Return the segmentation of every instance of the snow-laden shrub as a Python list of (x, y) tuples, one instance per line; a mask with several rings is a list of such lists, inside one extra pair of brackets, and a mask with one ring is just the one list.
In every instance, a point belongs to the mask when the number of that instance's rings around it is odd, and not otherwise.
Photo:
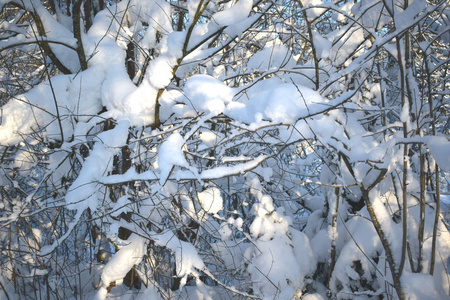
[(81, 0), (72, 1), (0, 0), (1, 99), (0, 126), (0, 299), (100, 299), (121, 298), (152, 299), (373, 299), (441, 299), (449, 297), (448, 259), (450, 255), (449, 231), (439, 205), (447, 203), (449, 162), (448, 81), (448, 1), (220, 1), (185, 1), (139, 0), (121, 1)]

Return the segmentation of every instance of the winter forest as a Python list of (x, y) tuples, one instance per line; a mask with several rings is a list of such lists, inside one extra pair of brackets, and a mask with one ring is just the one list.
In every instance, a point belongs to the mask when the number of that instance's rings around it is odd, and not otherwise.
[(331, 299), (450, 299), (450, 2), (443, 0), (4, 0), (0, 2), (0, 299), (282, 299), (326, 300)]

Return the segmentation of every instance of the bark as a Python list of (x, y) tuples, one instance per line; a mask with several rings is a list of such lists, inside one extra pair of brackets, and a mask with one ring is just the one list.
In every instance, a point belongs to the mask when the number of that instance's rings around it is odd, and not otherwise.
[(80, 12), (82, 0), (79, 0), (73, 3), (72, 10), (73, 17), (72, 15), (73, 25), (73, 32), (74, 36), (77, 40), (77, 53), (81, 67), (81, 70), (86, 70), (87, 68), (87, 63), (81, 36), (81, 28), (80, 24), (81, 16), (81, 10)]

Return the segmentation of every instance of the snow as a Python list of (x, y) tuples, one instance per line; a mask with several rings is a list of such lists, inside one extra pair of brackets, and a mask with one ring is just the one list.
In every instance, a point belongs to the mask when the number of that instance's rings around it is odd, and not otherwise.
[[(133, 93), (136, 88), (129, 78), (124, 67), (114, 64), (107, 69), (104, 83), (101, 87), (102, 91), (102, 95), (103, 105), (110, 109), (123, 109), (122, 101), (129, 95)], [(123, 60), (124, 56), (118, 58)]]
[[(42, 4), (40, 1), (33, 1), (32, 5), (33, 7), (33, 11), (38, 14), (42, 22), (46, 36), (64, 43), (65, 42), (69, 45), (76, 45), (76, 41), (73, 37), (73, 33), (68, 29), (66, 28), (55, 19)], [(65, 46), (52, 43), (49, 43), (50, 47), (61, 63), (74, 73), (80, 70), (80, 65), (77, 54), (74, 50), (69, 49)]]
[(120, 151), (120, 147), (126, 144), (128, 134), (129, 122), (124, 120), (119, 122), (114, 129), (103, 132), (97, 136), (95, 145), (89, 156), (86, 160), (82, 168), (78, 177), (68, 190), (65, 199), (67, 205), (69, 209), (85, 210), (88, 207), (95, 211), (98, 204), (97, 200), (102, 198), (97, 181), (112, 169), (113, 156)]
[(441, 169), (446, 171), (450, 171), (450, 143), (446, 137), (442, 136), (434, 136), (432, 137), (428, 137), (426, 144), (429, 149), (431, 154)]
[(218, 137), (215, 133), (208, 131), (204, 131), (200, 133), (199, 138), (206, 146), (211, 147), (215, 145), (218, 141)]
[[(164, 0), (131, 0), (112, 5), (96, 15), (93, 27), (82, 37), (89, 68), (81, 72), (76, 53), (68, 47), (50, 44), (56, 55), (74, 74), (58, 75), (9, 100), (1, 107), (0, 144), (5, 147), (0, 168), (2, 192), (0, 227), (30, 218), (32, 228), (25, 229), (34, 237), (20, 236), (14, 254), (33, 250), (22, 260), (32, 265), (23, 274), (54, 277), (55, 270), (45, 264), (37, 268), (35, 256), (58, 259), (60, 246), (86, 242), (89, 238), (86, 217), (121, 248), (100, 268), (101, 282), (96, 295), (97, 299), (120, 297), (115, 292), (108, 294), (106, 289), (113, 280), (119, 285), (129, 270), (137, 265), (144, 278), (153, 278), (154, 274), (143, 266), (149, 240), (175, 256), (176, 276), (181, 279), (180, 289), (160, 296), (161, 288), (149, 281), (146, 287), (124, 297), (213, 299), (217, 296), (252, 290), (253, 296), (263, 299), (326, 299), (327, 290), (336, 298), (368, 298), (385, 293), (386, 281), (393, 281), (386, 267), (385, 252), (366, 208), (351, 209), (351, 205), (361, 201), (361, 187), (372, 187), (369, 199), (397, 263), (400, 259), (402, 231), (397, 219), (401, 186), (397, 172), (403, 165), (402, 143), (423, 144), (440, 167), (443, 184), (450, 169), (450, 143), (447, 136), (426, 136), (427, 126), (421, 126), (425, 137), (409, 132), (410, 138), (404, 140), (401, 121), (409, 124), (412, 112), (408, 104), (389, 103), (389, 124), (380, 126), (379, 119), (369, 119), (382, 111), (378, 102), (383, 94), (391, 103), (395, 97), (384, 91), (388, 88), (365, 79), (376, 50), (398, 54), (390, 42), (428, 10), (425, 1), (414, 0), (405, 11), (393, 4), (394, 21), (377, 1), (336, 4), (315, 0), (303, 0), (309, 21), (331, 8), (336, 29), (327, 29), (318, 18), (313, 25), (313, 40), (320, 67), (319, 78), (315, 78), (315, 65), (307, 47), (303, 57), (293, 56), (304, 45), (291, 44), (288, 20), (276, 19), (266, 32), (259, 32), (261, 24), (256, 22), (273, 3), (253, 8), (253, 0), (218, 2), (210, 1), (197, 24), (192, 23), (201, 1), (189, 0), (185, 3), (192, 33), (186, 43), (187, 31), (173, 32), (173, 16), (180, 15)], [(450, 250), (449, 234), (444, 222), (438, 224), (436, 267), (434, 276), (426, 275), (430, 267), (434, 210), (431, 180), (427, 182), (424, 243), (417, 242), (420, 214), (417, 197), (420, 191), (419, 157), (411, 146), (407, 173), (409, 246), (414, 264), (423, 245), (424, 274), (412, 274), (408, 260), (401, 280), (407, 299), (448, 299), (448, 273), (446, 269)], [(68, 16), (61, 23), (36, 0), (23, 3), (41, 16), (49, 40), (76, 46)], [(34, 219), (43, 210), (52, 211), (48, 205), (63, 205), (71, 217), (57, 226), (42, 225)], [(126, 48), (131, 37), (138, 47), (137, 63), (141, 68), (135, 78), (129, 78), (125, 64)], [(1, 22), (2, 31), (18, 30), (18, 37), (0, 41), (1, 48), (28, 41), (30, 32), (12, 23)], [(336, 261), (327, 289), (316, 273), (319, 263), (329, 266), (331, 246), (335, 246)], [(124, 174), (111, 175), (125, 145), (129, 146), (133, 166)], [(156, 130), (153, 126), (156, 100), (159, 95), (162, 123)], [(116, 233), (121, 226), (135, 231), (127, 240), (119, 240)], [(180, 234), (193, 222), (199, 225), (194, 237)], [(38, 148), (41, 142), (61, 142), (60, 149)], [(387, 170), (386, 179), (372, 188), (381, 168)], [(338, 200), (340, 209), (336, 228), (331, 223)], [(0, 277), (8, 292), (13, 290), (5, 278), (13, 278), (12, 273)], [(118, 220), (121, 213), (132, 212), (132, 222)], [(55, 195), (45, 195), (48, 182), (56, 185)], [(347, 85), (350, 78), (363, 85), (355, 91)], [(81, 145), (89, 148), (88, 157), (78, 153)], [(398, 75), (381, 72), (395, 84)], [(410, 75), (411, 86), (417, 90), (416, 78)], [(397, 28), (387, 35), (381, 28)], [(347, 156), (352, 168), (345, 166), (343, 157)], [(442, 202), (449, 202), (443, 186)], [(303, 295), (311, 286), (316, 294)], [(314, 91), (316, 79), (320, 82), (319, 92)], [(115, 125), (106, 130), (105, 119)], [(372, 68), (373, 78), (378, 78), (378, 72)], [(357, 22), (345, 17), (352, 14)], [(372, 33), (374, 42), (366, 38)]]
[(269, 71), (278, 70), (282, 68), (287, 68), (295, 66), (295, 61), (291, 54), (290, 50), (286, 46), (282, 44), (278, 44), (276, 45), (267, 47), (253, 55), (249, 60), (249, 61), (246, 67), (252, 71)]
[(220, 193), (220, 190), (214, 187), (210, 188), (209, 188), (204, 191), (200, 193), (198, 193), (198, 199), (202, 208), (208, 213), (212, 214), (216, 214), (220, 211), (223, 210), (223, 200)]
[(249, 97), (249, 101), (241, 100), (238, 102), (233, 102), (224, 110), (226, 114), (236, 119), (249, 124), (254, 123), (259, 123), (264, 120), (269, 120), (274, 123), (293, 124), (302, 116), (307, 115), (315, 110), (315, 103), (323, 103), (323, 98), (316, 92), (308, 88), (290, 83), (283, 83), (279, 78), (272, 78), (260, 82), (256, 84), (245, 93)]
[[(119, 121), (113, 130), (103, 132), (97, 135), (96, 140), (97, 140), (102, 143), (107, 147), (110, 148), (117, 148), (121, 147), (125, 145), (128, 137), (128, 131), (130, 124), (128, 120), (122, 120), (124, 121)], [(115, 151), (115, 149), (110, 150)]]
[(148, 67), (148, 75), (147, 79), (148, 79), (151, 85), (157, 89), (163, 88), (170, 84), (173, 75), (172, 66), (176, 63), (165, 57), (161, 57), (161, 56), (151, 61)]
[(389, 18), (388, 18), (381, 12), (385, 9), (384, 5), (389, 6), (393, 5), (390, 3), (386, 3), (383, 5), (382, 3), (364, 2), (359, 2), (354, 4), (350, 10), (346, 9), (347, 13), (351, 13), (355, 15), (361, 15), (364, 13), (362, 18), (358, 19), (364, 27), (379, 30), (380, 30), (385, 23), (389, 22)]
[[(333, 36), (329, 35), (328, 38), (336, 41), (330, 51), (330, 58), (333, 59), (336, 64), (343, 64), (345, 61), (348, 66), (350, 60), (353, 59), (363, 53), (362, 51), (356, 51), (356, 49), (360, 48), (361, 44), (365, 39), (364, 30), (360, 27), (355, 28), (348, 24), (349, 30), (342, 36)], [(342, 47), (342, 45), (345, 41), (345, 47)]]
[[(352, 281), (362, 278), (370, 279), (372, 273), (374, 273), (375, 264), (372, 260), (372, 257), (376, 257), (377, 253), (382, 252), (382, 246), (379, 240), (376, 232), (371, 222), (361, 217), (357, 217), (347, 222), (347, 226), (348, 232), (343, 232), (342, 237), (346, 236), (348, 241), (340, 251), (330, 283), (330, 285), (334, 290), (337, 284), (343, 285), (342, 293), (351, 292), (351, 287)], [(360, 262), (362, 270), (362, 276), (354, 270), (354, 262)]]
[(302, 299), (307, 300), (325, 300), (325, 298), (319, 294), (317, 293), (313, 294), (307, 294), (302, 297)]
[(111, 282), (123, 279), (133, 266), (138, 265), (141, 261), (146, 252), (146, 246), (147, 240), (137, 235), (133, 234), (125, 241), (126, 245), (121, 247), (119, 251), (117, 251), (109, 262), (105, 266), (102, 273), (101, 278), (104, 286), (108, 286)]
[(158, 153), (158, 163), (159, 169), (161, 173), (161, 177), (160, 182), (163, 183), (167, 180), (174, 166), (179, 166), (187, 168), (189, 165), (183, 153), (182, 148), (184, 146), (185, 142), (182, 136), (178, 133), (173, 133), (160, 147)]
[(200, 0), (188, 0), (187, 3), (188, 15), (190, 24), (188, 25), (192, 26), (191, 22), (193, 21), (196, 14), (197, 10), (201, 8), (202, 7), (199, 7)]
[(152, 238), (158, 245), (168, 248), (174, 252), (176, 261), (176, 276), (182, 278), (181, 284), (180, 288), (182, 288), (186, 282), (187, 276), (193, 272), (196, 273), (195, 269), (202, 271), (205, 267), (205, 266), (203, 261), (199, 255), (195, 247), (190, 243), (179, 240), (172, 232), (168, 231), (161, 234), (153, 235)]
[(315, 6), (324, 6), (324, 3), (320, 0), (303, 0), (302, 2), (304, 7), (308, 8), (306, 10), (307, 16), (309, 20), (310, 21), (315, 18), (319, 16), (326, 11), (326, 9), (317, 7)]
[(158, 300), (163, 299), (159, 293), (157, 287), (153, 286), (154, 285), (149, 285), (149, 286), (145, 288), (143, 292), (137, 295), (136, 300), (148, 300), (146, 299)]
[(255, 168), (263, 161), (267, 159), (267, 156), (261, 155), (251, 161), (244, 163), (232, 166), (223, 166), (217, 167), (203, 171), (200, 175), (200, 178), (204, 180), (208, 180), (225, 177), (233, 175), (237, 175), (241, 174), (242, 175), (251, 170)]
[[(189, 166), (182, 151), (177, 148), (172, 148), (170, 145), (174, 142), (176, 144), (181, 145), (181, 140), (178, 138), (174, 138), (174, 141), (167, 143), (163, 149), (161, 162), (162, 166), (158, 167), (161, 173), (167, 177), (164, 177), (155, 175), (155, 170), (151, 170), (138, 174), (135, 169), (131, 168), (124, 174), (104, 176), (98, 179), (101, 184), (114, 184), (124, 182), (144, 180), (161, 180), (162, 178), (169, 179), (180, 181), (185, 180), (199, 180), (206, 181), (236, 175), (243, 175), (259, 166), (264, 161), (269, 157), (261, 155), (251, 161), (231, 166), (220, 166), (205, 170), (198, 175), (195, 168)], [(169, 175), (173, 166), (179, 166), (187, 168), (189, 171), (184, 172), (181, 170), (177, 171), (175, 175)], [(158, 156), (158, 162), (160, 159)]]
[(251, 192), (259, 201), (252, 206), (252, 213), (255, 217), (250, 227), (250, 232), (254, 239), (254, 246), (246, 250), (245, 257), (251, 262), (247, 269), (251, 276), (253, 290), (263, 299), (268, 299), (273, 298), (268, 295), (277, 295), (281, 299), (288, 299), (301, 296), (304, 285), (304, 277), (312, 274), (316, 267), (317, 261), (310, 245), (308, 237), (303, 233), (291, 227), (291, 222), (290, 218), (284, 215), (284, 209), (280, 208), (276, 209), (273, 203), (272, 197), (263, 194), (260, 190), (262, 186), (257, 177), (253, 177), (249, 176), (248, 183), (251, 188)]
[(323, 37), (315, 30), (313, 30), (312, 33), (313, 34), (314, 46), (318, 57), (324, 59), (326, 59), (330, 57), (330, 50), (332, 47), (332, 42), (329, 40)]
[(253, 0), (239, 0), (233, 5), (229, 8), (227, 8), (222, 11), (217, 12), (213, 14), (211, 18), (213, 22), (217, 23), (221, 27), (229, 26), (242, 21), (248, 16), (252, 8)]
[(180, 296), (181, 299), (198, 300), (204, 300), (225, 299), (233, 299), (234, 296), (232, 291), (226, 289), (220, 286), (211, 286), (203, 284), (200, 280), (196, 280), (196, 284), (199, 286), (185, 286)]
[(129, 211), (130, 210), (129, 207), (127, 207), (128, 204), (132, 204), (131, 203), (128, 198), (128, 196), (123, 196), (119, 198), (112, 209), (113, 213), (112, 211), (111, 216), (117, 217), (118, 216), (122, 213), (125, 213)]
[(253, 14), (249, 17), (240, 22), (239, 22), (232, 24), (225, 28), (225, 31), (228, 36), (229, 34), (229, 38), (233, 39), (237, 37), (239, 37), (250, 27), (256, 22), (260, 19), (264, 12), (266, 12), (271, 8), (271, 4), (267, 3), (263, 8), (262, 6), (261, 12), (255, 13)]
[(402, 11), (399, 10), (403, 8), (404, 7), (395, 6), (396, 11), (395, 16), (395, 22), (397, 29), (403, 29), (405, 25), (412, 23), (417, 16), (425, 11), (426, 7), (426, 2), (417, 0), (410, 3), (409, 2), (406, 9)]
[[(331, 243), (327, 230), (323, 229), (319, 231), (318, 231), (316, 235), (311, 239), (310, 244), (311, 242), (311, 247), (313, 250), (319, 262), (326, 262), (329, 258), (329, 250)], [(309, 218), (308, 221), (309, 223)]]
[[(2, 123), (0, 125), (0, 134), (2, 138), (1, 144), (6, 145), (16, 144), (23, 139), (21, 134), (28, 135), (34, 132), (42, 132), (42, 135), (57, 140), (61, 140), (61, 131), (58, 122), (55, 120), (57, 116), (56, 105), (58, 105), (60, 117), (65, 138), (70, 138), (73, 132), (73, 115), (92, 115), (97, 113), (101, 108), (99, 93), (92, 89), (92, 85), (87, 83), (88, 79), (94, 84), (98, 83), (95, 78), (91, 79), (90, 74), (92, 73), (87, 72), (85, 77), (79, 77), (83, 79), (72, 80), (73, 76), (63, 75), (55, 76), (51, 78), (51, 86), (49, 81), (44, 82), (35, 88), (24, 94), (12, 99), (2, 107), (3, 113)], [(86, 101), (80, 101), (80, 96), (92, 96)], [(45, 131), (41, 130), (45, 127)]]
[[(149, 63), (144, 82), (137, 88), (128, 76), (124, 63), (125, 55), (124, 48), (127, 42), (120, 34), (117, 43), (113, 37), (119, 28), (110, 13), (106, 10), (99, 13), (95, 18), (94, 24), (90, 29), (87, 35), (85, 50), (87, 54), (91, 53), (95, 54), (89, 59), (89, 67), (96, 67), (96, 76), (102, 79), (101, 89), (102, 93), (102, 105), (111, 111), (115, 110), (120, 114), (129, 116), (133, 125), (151, 124), (153, 120), (155, 99), (159, 89), (169, 84), (172, 77), (172, 68), (176, 59), (173, 55), (163, 54), (170, 50), (167, 45), (160, 56)], [(174, 44), (173, 39), (168, 39), (165, 35), (172, 32), (170, 20), (167, 14), (170, 10), (170, 5), (164, 1), (131, 1), (130, 6), (137, 10), (138, 14), (129, 14), (130, 21), (142, 18), (142, 22), (151, 22), (142, 41), (143, 47), (149, 49), (155, 47), (156, 35), (158, 31), (165, 34), (163, 40), (170, 45)], [(129, 3), (118, 3), (117, 8), (111, 6), (110, 11), (118, 10), (115, 18), (119, 19)], [(126, 26), (122, 31), (127, 32)], [(105, 35), (105, 31), (110, 33)]]
[(32, 269), (29, 275), (28, 276), (25, 275), (24, 277), (28, 277), (29, 276), (29, 277), (38, 276), (44, 276), (48, 274), (49, 273), (48, 270), (44, 269), (45, 270), (41, 269)]
[(430, 274), (414, 273), (404, 272), (404, 273), (401, 279), (406, 299), (413, 300), (427, 299), (434, 300), (445, 299), (447, 297), (438, 293), (434, 285), (433, 278)]
[(194, 111), (200, 112), (213, 113), (217, 115), (223, 112), (226, 104), (230, 102), (233, 96), (233, 90), (220, 81), (208, 75), (197, 75), (188, 79), (185, 86), (184, 92), (187, 99), (186, 104), (194, 109)]
[(156, 36), (158, 32), (165, 34), (172, 33), (172, 26), (170, 16), (171, 12), (171, 8), (169, 4), (165, 1), (159, 0), (134, 0), (129, 3), (129, 6), (133, 6), (133, 10), (139, 13), (133, 14), (129, 14), (128, 17), (130, 18), (129, 22), (136, 24), (134, 18), (138, 19), (144, 22), (148, 22), (150, 23), (147, 31), (145, 31), (145, 35), (141, 42), (142, 46), (146, 49), (151, 49), (155, 47), (157, 42)]

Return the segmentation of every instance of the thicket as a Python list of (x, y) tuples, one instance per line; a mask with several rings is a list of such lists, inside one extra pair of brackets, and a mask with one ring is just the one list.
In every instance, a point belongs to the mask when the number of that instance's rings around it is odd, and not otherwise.
[(147, 0), (109, 1), (99, 0), (0, 0), (0, 105), (0, 299), (75, 299), (119, 297), (140, 299), (441, 299), (450, 296), (449, 256), (450, 238), (447, 222), (450, 160), (449, 125), (450, 4), (444, 0), (291, 1)]

